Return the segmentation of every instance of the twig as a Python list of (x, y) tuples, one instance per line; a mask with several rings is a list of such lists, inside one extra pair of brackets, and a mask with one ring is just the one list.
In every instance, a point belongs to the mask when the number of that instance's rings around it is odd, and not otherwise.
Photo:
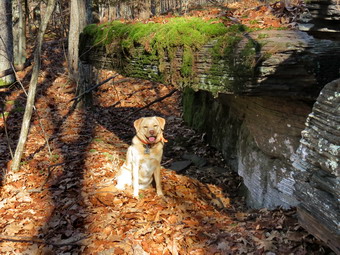
[(49, 245), (53, 246), (58, 247), (73, 245), (78, 245), (78, 242), (89, 237), (90, 236), (84, 236), (76, 240), (72, 240), (67, 242), (62, 242), (56, 243), (43, 240), (35, 237), (23, 236), (14, 236), (0, 235), (0, 241), (15, 242), (37, 243), (40, 244)]
[(46, 244), (46, 242), (38, 238), (26, 236), (14, 236), (4, 235), (0, 235), (0, 241), (17, 242), (26, 242), (33, 243)]
[(81, 57), (89, 52), (98, 45), (104, 41), (107, 40), (108, 34), (108, 32), (105, 37), (101, 40), (95, 44), (90, 47), (88, 48), (90, 49), (88, 49), (79, 56), (79, 59), (81, 59)]
[(42, 190), (45, 185), (48, 181), (49, 177), (50, 177), (53, 170), (51, 171), (50, 169), (55, 167), (57, 166), (64, 165), (67, 163), (65, 162), (61, 162), (63, 163), (59, 163), (51, 165), (48, 167), (48, 174), (44, 182), (41, 186), (40, 189)]
[[(113, 75), (115, 76), (112, 76), (103, 81), (88, 89), (84, 92), (77, 96), (71, 99), (69, 102), (71, 102), (78, 99), (84, 95), (88, 93), (94, 89), (106, 83), (112, 79), (113, 79), (118, 75)], [(112, 84), (115, 84), (123, 82), (130, 80), (129, 77), (128, 79), (123, 79), (115, 82)]]
[(126, 119), (130, 117), (140, 111), (149, 107), (154, 104), (163, 100), (168, 97), (169, 97), (173, 94), (178, 91), (177, 89), (173, 89), (173, 90), (169, 92), (169, 93), (162, 97), (158, 98), (155, 100), (149, 103), (143, 107), (136, 110), (130, 114), (123, 118), (118, 121), (120, 121), (124, 119)]
[(63, 163), (59, 163), (48, 166), (48, 174), (44, 182), (38, 189), (34, 189), (28, 190), (28, 192), (33, 193), (38, 193), (42, 191), (44, 186), (45, 186), (48, 181), (50, 176), (54, 169), (52, 170), (49, 169), (53, 168), (57, 166), (64, 165), (67, 163), (65, 162), (61, 162)]

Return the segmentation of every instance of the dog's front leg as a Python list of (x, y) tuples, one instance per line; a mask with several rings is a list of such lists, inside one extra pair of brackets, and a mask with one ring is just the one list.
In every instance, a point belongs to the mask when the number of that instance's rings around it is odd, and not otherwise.
[(136, 159), (132, 164), (133, 181), (133, 196), (136, 198), (140, 197), (139, 196), (139, 159)]
[(159, 166), (161, 165), (157, 166), (154, 172), (154, 175), (156, 187), (157, 195), (160, 196), (164, 196), (162, 191), (161, 180), (161, 166)]

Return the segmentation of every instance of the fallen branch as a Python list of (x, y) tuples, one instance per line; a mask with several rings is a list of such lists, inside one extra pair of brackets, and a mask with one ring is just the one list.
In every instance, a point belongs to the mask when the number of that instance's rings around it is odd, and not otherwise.
[(26, 236), (16, 236), (0, 235), (0, 241), (15, 242), (24, 242), (33, 243), (46, 244), (46, 242), (38, 238)]
[(130, 117), (140, 111), (149, 107), (154, 104), (158, 102), (160, 102), (166, 98), (171, 96), (173, 94), (179, 90), (176, 89), (174, 89), (167, 94), (166, 95), (156, 99), (156, 100), (153, 101), (149, 103), (143, 107), (136, 110), (130, 114), (126, 116), (126, 117), (119, 120), (119, 122)]
[(58, 243), (57, 243), (46, 241), (45, 240), (34, 237), (24, 236), (14, 236), (0, 235), (0, 241), (15, 242), (34, 243), (48, 245), (59, 247), (72, 245), (76, 245), (80, 244), (78, 242), (84, 239), (88, 238), (88, 236), (84, 236), (77, 239), (68, 241), (67, 238), (65, 241), (61, 241)]

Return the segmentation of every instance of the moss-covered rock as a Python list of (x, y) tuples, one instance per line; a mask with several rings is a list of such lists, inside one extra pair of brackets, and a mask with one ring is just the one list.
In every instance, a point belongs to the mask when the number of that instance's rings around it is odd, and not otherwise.
[(215, 96), (220, 93), (230, 93), (246, 95), (284, 96), (304, 98), (316, 98), (323, 85), (332, 80), (338, 78), (340, 47), (340, 43), (315, 39), (302, 32), (289, 30), (265, 30), (251, 31), (245, 26), (238, 24), (226, 26), (218, 20), (205, 20), (198, 18), (182, 18), (170, 18), (167, 23), (122, 23), (117, 21), (99, 25), (94, 24), (86, 27), (81, 37), (80, 55), (83, 61), (87, 61), (101, 68), (113, 69), (127, 76), (147, 79), (164, 83), (170, 83), (180, 89), (190, 87), (195, 90), (205, 90), (210, 92)]
[[(81, 36), (80, 51), (83, 58), (89, 51), (105, 47), (105, 54), (113, 56), (114, 67), (127, 75), (165, 82), (170, 82), (182, 87), (199, 83), (217, 88), (215, 92), (229, 90), (240, 80), (233, 82), (227, 78), (215, 80), (215, 72), (230, 72), (232, 76), (246, 73), (248, 77), (253, 73), (255, 53), (259, 44), (249, 41), (237, 54), (237, 62), (234, 49), (237, 43), (240, 42), (247, 28), (237, 24), (227, 27), (218, 20), (211, 20), (207, 21), (199, 18), (172, 18), (166, 24), (154, 23), (123, 23), (116, 21), (99, 25), (94, 24), (87, 26)], [(207, 69), (208, 76), (203, 80), (199, 81), (196, 76), (197, 62), (197, 52), (212, 41), (214, 46), (209, 48), (209, 53), (212, 57), (213, 65)], [(222, 70), (219, 65), (220, 60), (224, 61)]]

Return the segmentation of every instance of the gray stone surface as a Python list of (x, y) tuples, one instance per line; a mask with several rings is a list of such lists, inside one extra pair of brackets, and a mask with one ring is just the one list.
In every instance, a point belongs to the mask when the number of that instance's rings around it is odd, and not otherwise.
[(301, 19), (299, 23), (299, 29), (302, 31), (306, 31), (311, 34), (318, 37), (323, 38), (331, 39), (340, 40), (340, 15), (339, 0), (312, 0), (310, 1), (306, 1), (306, 5), (310, 13), (306, 13)]
[(251, 97), (227, 95), (224, 94), (215, 99), (207, 92), (201, 91), (195, 92), (187, 90), (184, 96), (184, 119), (192, 126), (207, 134), (207, 138), (211, 144), (220, 150), (230, 165), (243, 179), (248, 191), (247, 201), (250, 206), (258, 208), (264, 207), (273, 208), (280, 206), (287, 208), (296, 205), (296, 200), (293, 195), (294, 187), (292, 160), (294, 159), (306, 118), (311, 111), (311, 104), (288, 98), (262, 97)]
[(181, 161), (176, 161), (171, 164), (169, 168), (169, 169), (173, 170), (177, 172), (180, 172), (188, 168), (192, 163), (192, 161), (188, 160), (185, 160)]
[(300, 222), (305, 228), (324, 241), (338, 254), (340, 254), (340, 78), (326, 85), (320, 94), (306, 122), (306, 127), (302, 133), (302, 137), (300, 145), (297, 151), (297, 156), (293, 164), (295, 168), (295, 190), (294, 194), (299, 201), (298, 209)]

